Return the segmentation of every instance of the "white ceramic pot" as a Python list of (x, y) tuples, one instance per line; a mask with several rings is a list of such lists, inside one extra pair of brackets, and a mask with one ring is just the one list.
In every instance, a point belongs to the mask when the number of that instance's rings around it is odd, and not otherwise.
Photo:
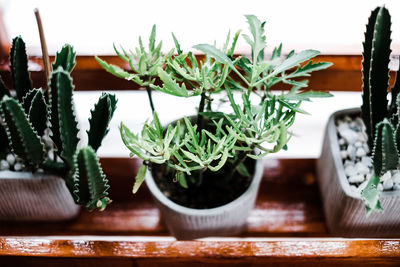
[(65, 181), (61, 177), (43, 174), (34, 174), (26, 172), (0, 171), (0, 221), (59, 221), (72, 219), (78, 215), (80, 206), (76, 205), (69, 191), (66, 186)]
[(188, 208), (175, 203), (168, 198), (161, 192), (156, 184), (150, 171), (148, 171), (145, 181), (154, 198), (164, 220), (169, 230), (177, 239), (184, 240), (213, 236), (225, 236), (234, 235), (240, 233), (244, 228), (250, 211), (254, 206), (258, 191), (259, 186), (263, 173), (263, 159), (256, 161), (255, 169), (252, 181), (248, 189), (239, 197), (233, 201), (220, 207), (208, 209), (198, 209)]
[(350, 186), (344, 172), (344, 167), (341, 159), (337, 131), (335, 123), (336, 119), (348, 115), (356, 115), (361, 113), (360, 107), (336, 112), (330, 116), (326, 129), (321, 156), (317, 163), (317, 175), (322, 199), (325, 218), (329, 232), (333, 235), (347, 237), (391, 237), (400, 235), (400, 191), (383, 191), (380, 198), (384, 210), (383, 214), (375, 212), (367, 218), (366, 213), (365, 206), (359, 194), (353, 191)]

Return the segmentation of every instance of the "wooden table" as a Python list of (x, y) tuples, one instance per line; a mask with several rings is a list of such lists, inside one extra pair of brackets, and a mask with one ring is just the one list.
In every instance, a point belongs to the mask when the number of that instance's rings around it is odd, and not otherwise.
[(84, 209), (75, 221), (56, 223), (45, 222), (37, 223), (20, 223), (0, 222), (0, 266), (54, 266), (86, 266), (94, 264), (98, 266), (154, 266), (164, 265), (169, 266), (201, 266), (205, 263), (211, 263), (215, 265), (272, 266), (287, 264), (298, 266), (320, 265), (327, 266), (358, 266), (389, 265), (400, 266), (400, 239), (346, 239), (330, 236), (325, 227), (318, 188), (315, 178), (315, 159), (266, 159), (263, 179), (255, 208), (249, 216), (247, 230), (240, 236), (221, 238), (209, 238), (196, 241), (177, 241), (170, 237), (151, 198), (147, 188), (141, 188), (136, 196), (131, 194), (133, 179), (138, 167), (138, 161), (126, 158), (102, 158), (102, 164), (109, 178), (111, 187), (110, 195), (114, 202), (103, 212), (88, 212)]

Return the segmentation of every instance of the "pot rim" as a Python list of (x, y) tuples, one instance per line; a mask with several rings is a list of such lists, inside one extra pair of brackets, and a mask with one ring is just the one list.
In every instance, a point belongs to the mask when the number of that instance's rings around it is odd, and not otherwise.
[(263, 159), (256, 160), (255, 169), (251, 183), (244, 193), (234, 200), (224, 205), (218, 207), (207, 209), (199, 209), (189, 208), (178, 204), (174, 202), (168, 198), (161, 192), (159, 188), (155, 182), (153, 177), (151, 171), (147, 171), (145, 181), (147, 186), (155, 198), (163, 204), (176, 212), (185, 214), (191, 216), (214, 216), (223, 213), (225, 213), (236, 208), (241, 202), (246, 200), (246, 198), (255, 191), (257, 193), (259, 185), (263, 175)]
[(59, 176), (46, 173), (33, 173), (25, 171), (15, 171), (5, 170), (1, 170), (0, 173), (0, 179), (38, 179), (42, 178), (49, 179), (55, 178), (57, 179), (61, 179), (65, 180), (63, 178)]
[[(339, 178), (339, 182), (345, 194), (353, 198), (362, 199), (360, 195), (356, 193), (350, 188), (350, 184), (348, 181), (344, 172), (344, 166), (342, 160), (340, 156), (339, 144), (337, 134), (337, 128), (335, 122), (338, 117), (348, 114), (354, 115), (357, 114), (361, 114), (361, 110), (360, 106), (355, 108), (350, 108), (337, 111), (331, 114), (328, 120), (327, 129), (327, 134), (330, 141), (331, 150), (333, 155), (334, 164)], [(390, 197), (400, 195), (400, 190), (394, 190), (390, 191), (380, 191), (380, 197)]]

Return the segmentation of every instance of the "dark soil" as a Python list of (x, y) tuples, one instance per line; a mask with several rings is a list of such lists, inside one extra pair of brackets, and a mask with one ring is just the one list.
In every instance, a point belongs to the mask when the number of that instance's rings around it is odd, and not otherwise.
[[(198, 209), (206, 209), (218, 207), (227, 204), (240, 196), (247, 190), (252, 180), (252, 176), (248, 177), (240, 175), (236, 172), (229, 178), (227, 174), (232, 167), (228, 164), (218, 172), (206, 171), (203, 175), (203, 180), (201, 184), (197, 185), (190, 182), (190, 178), (187, 176), (188, 185), (187, 189), (183, 188), (177, 181), (174, 181), (174, 172), (170, 169), (168, 173), (164, 174), (168, 171), (166, 165), (152, 165), (152, 173), (156, 183), (160, 189), (169, 199), (178, 204), (186, 207)], [(249, 173), (253, 174), (255, 170), (255, 160), (247, 158), (244, 163), (246, 166)]]

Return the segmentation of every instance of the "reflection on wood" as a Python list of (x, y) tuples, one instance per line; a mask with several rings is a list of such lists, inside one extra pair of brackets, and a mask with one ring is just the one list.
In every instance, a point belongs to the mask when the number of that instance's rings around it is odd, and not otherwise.
[[(343, 91), (361, 91), (361, 56), (357, 55), (321, 55), (316, 58), (316, 61), (321, 61), (332, 62), (334, 65), (328, 69), (314, 73), (310, 78), (310, 84), (309, 89), (316, 90)], [(72, 74), (76, 86), (76, 90), (135, 90), (140, 88), (132, 82), (123, 79), (117, 78), (103, 70), (96, 61), (93, 56), (77, 56), (77, 65)], [(45, 86), (45, 76), (43, 70), (42, 62), (41, 58), (36, 58), (32, 57), (30, 60), (32, 68), (31, 76), (33, 81), (34, 87), (38, 88)], [(0, 74), (7, 86), (11, 86), (11, 78), (8, 72), (8, 62), (0, 62)], [(100, 56), (108, 62), (129, 70), (128, 64), (116, 56)], [(274, 86), (274, 89), (290, 89), (285, 85)], [(390, 82), (393, 84), (394, 73), (392, 73)], [(50, 57), (52, 63), (55, 57)]]
[(265, 159), (264, 175), (255, 209), (250, 213), (247, 230), (241, 235), (232, 240), (226, 239), (198, 241), (174, 241), (169, 237), (156, 208), (146, 187), (141, 188), (136, 196), (131, 194), (133, 179), (140, 161), (126, 158), (102, 158), (101, 162), (110, 180), (111, 188), (110, 196), (115, 201), (103, 212), (89, 212), (82, 210), (80, 216), (74, 221), (58, 223), (20, 223), (0, 222), (0, 257), (0, 262), (16, 266), (26, 264), (37, 266), (69, 265), (86, 266), (90, 265), (105, 266), (116, 264), (123, 266), (184, 266), (188, 264), (200, 266), (205, 263), (230, 266), (241, 265), (275, 266), (281, 264), (290, 264), (296, 266), (308, 266), (312, 264), (328, 266), (356, 266), (361, 263), (365, 266), (382, 265), (400, 265), (400, 240), (361, 240), (333, 238), (326, 232), (314, 170), (315, 159)]

